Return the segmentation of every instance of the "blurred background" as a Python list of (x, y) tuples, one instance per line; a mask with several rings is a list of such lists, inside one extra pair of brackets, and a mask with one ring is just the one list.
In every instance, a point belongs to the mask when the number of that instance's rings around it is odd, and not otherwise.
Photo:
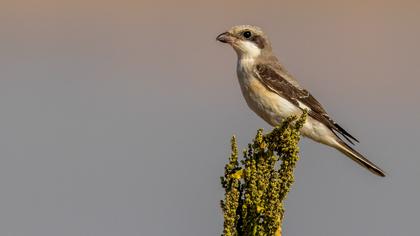
[(296, 182), (287, 200), (284, 236), (313, 235), (417, 235), (418, 231), (420, 204), (420, 160), (419, 156), (420, 82), (420, 3), (416, 1), (241, 1), (102, 1), (2, 0), (0, 4), (0, 192), (0, 235), (8, 236), (179, 235), (220, 235), (223, 219), (219, 205), (223, 193), (219, 180), (229, 153), (229, 138), (235, 133), (243, 149), (259, 128), (271, 129), (262, 120), (249, 110), (240, 92), (235, 70), (237, 56), (229, 46), (216, 42), (215, 36), (236, 24), (254, 24), (262, 27), (270, 37), (276, 54), (288, 69), (324, 106), (335, 120), (361, 141), (356, 148), (388, 173), (388, 178), (380, 178), (361, 168), (336, 151), (305, 139), (301, 141), (301, 158), (296, 171)]

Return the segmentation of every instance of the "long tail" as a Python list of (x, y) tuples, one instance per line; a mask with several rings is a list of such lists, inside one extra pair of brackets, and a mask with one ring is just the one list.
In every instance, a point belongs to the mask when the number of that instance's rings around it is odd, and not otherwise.
[(355, 161), (359, 164), (378, 176), (385, 177), (385, 172), (378, 167), (366, 158), (351, 147), (341, 140), (339, 138), (338, 143), (338, 144), (336, 148), (341, 152)]

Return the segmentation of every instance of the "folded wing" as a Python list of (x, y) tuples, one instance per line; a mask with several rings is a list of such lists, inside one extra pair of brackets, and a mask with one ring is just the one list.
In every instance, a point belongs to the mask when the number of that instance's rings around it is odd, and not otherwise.
[(295, 86), (290, 82), (290, 78), (285, 78), (285, 76), (275, 70), (268, 65), (264, 64), (258, 64), (255, 69), (256, 77), (260, 79), (261, 81), (267, 88), (285, 98), (294, 104), (302, 109), (307, 109), (310, 116), (315, 119), (322, 123), (332, 130), (341, 134), (348, 141), (353, 144), (353, 140), (359, 142), (358, 140), (351, 135), (339, 125), (331, 119), (325, 110), (319, 102), (306, 90)]

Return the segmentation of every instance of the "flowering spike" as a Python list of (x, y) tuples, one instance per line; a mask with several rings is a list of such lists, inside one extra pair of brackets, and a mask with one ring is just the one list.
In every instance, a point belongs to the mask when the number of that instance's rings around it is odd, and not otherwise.
[[(281, 231), (281, 225), (284, 215), (283, 201), (290, 189), (294, 181), (293, 171), (298, 160), (298, 143), (300, 139), (300, 131), (307, 117), (306, 111), (298, 118), (295, 116), (289, 117), (284, 120), (281, 125), (273, 129), (270, 133), (264, 134), (262, 129), (259, 129), (252, 143), (248, 144), (248, 148), (243, 153), (243, 158), (239, 165), (238, 158), (238, 151), (235, 136), (231, 140), (231, 154), (228, 162), (225, 167), (225, 174), (221, 179), (222, 185), (225, 190), (225, 199), (221, 201), (221, 204), (224, 215), (224, 225), (223, 236), (260, 235), (279, 235)], [(275, 164), (280, 161), (280, 165)]]

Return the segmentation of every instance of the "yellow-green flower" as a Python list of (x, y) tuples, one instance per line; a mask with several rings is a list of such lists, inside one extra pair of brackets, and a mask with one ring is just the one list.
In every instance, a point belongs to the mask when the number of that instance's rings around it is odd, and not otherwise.
[(237, 171), (233, 174), (232, 173), (232, 178), (237, 179), (241, 179), (242, 177), (243, 170), (241, 169)]
[[(224, 228), (222, 236), (236, 236), (245, 235), (247, 236), (262, 235), (266, 236), (277, 235), (280, 231), (284, 213), (283, 202), (294, 181), (293, 171), (297, 163), (299, 150), (298, 145), (300, 138), (300, 130), (304, 123), (306, 118), (306, 111), (300, 118), (290, 117), (284, 120), (281, 125), (273, 129), (270, 133), (264, 134), (260, 128), (252, 143), (248, 144), (248, 149), (243, 152), (243, 158), (239, 163), (237, 146), (235, 136), (231, 140), (231, 154), (228, 162), (225, 167), (225, 174), (221, 179), (222, 185), (225, 190), (225, 199), (221, 201), (221, 204), (224, 216)], [(276, 164), (280, 161), (280, 165)]]

